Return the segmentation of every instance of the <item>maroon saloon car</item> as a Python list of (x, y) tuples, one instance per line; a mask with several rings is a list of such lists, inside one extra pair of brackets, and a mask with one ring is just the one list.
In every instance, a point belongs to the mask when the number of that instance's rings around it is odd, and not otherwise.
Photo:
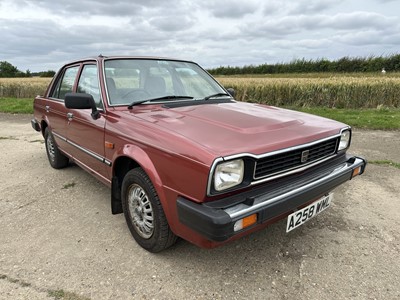
[(142, 57), (108, 57), (100, 56), (70, 63), (62, 67), (54, 78), (44, 96), (35, 98), (32, 126), (44, 136), (47, 154), (51, 167), (58, 169), (66, 167), (71, 160), (111, 188), (111, 213), (124, 213), (129, 228), (136, 241), (147, 250), (157, 252), (171, 246), (179, 236), (199, 246), (210, 248), (217, 246), (264, 227), (287, 216), (286, 232), (293, 230), (328, 207), (331, 202), (334, 188), (364, 172), (366, 160), (346, 153), (351, 141), (351, 128), (344, 124), (324, 118), (269, 106), (234, 101), (234, 90), (227, 90), (198, 65), (193, 62), (173, 59)]

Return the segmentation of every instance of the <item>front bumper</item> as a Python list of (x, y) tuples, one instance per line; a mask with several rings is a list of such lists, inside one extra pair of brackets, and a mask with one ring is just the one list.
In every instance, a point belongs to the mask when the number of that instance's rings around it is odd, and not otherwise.
[(31, 119), (31, 125), (34, 130), (40, 132), (41, 130), (39, 122), (35, 119)]
[[(179, 196), (177, 202), (177, 209), (180, 222), (197, 232), (208, 240), (218, 242), (222, 242), (246, 230), (263, 223), (270, 222), (278, 217), (289, 213), (317, 198), (329, 192), (336, 187), (353, 178), (353, 171), (360, 167), (360, 175), (364, 172), (367, 163), (365, 159), (348, 155), (343, 155), (329, 162), (308, 170), (300, 174), (265, 184), (261, 187), (256, 188), (239, 194), (215, 201), (199, 204)], [(235, 232), (234, 227), (235, 222), (253, 214), (257, 214), (257, 223), (251, 227)]]

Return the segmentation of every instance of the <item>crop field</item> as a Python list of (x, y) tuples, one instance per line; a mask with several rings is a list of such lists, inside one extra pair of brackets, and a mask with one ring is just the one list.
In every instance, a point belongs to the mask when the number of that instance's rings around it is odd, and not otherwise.
[(400, 75), (394, 76), (385, 76), (378, 74), (378, 76), (346, 76), (338, 74), (331, 74), (330, 76), (306, 77), (278, 77), (274, 76), (252, 77), (217, 76), (218, 81), (226, 87), (231, 87), (235, 89), (237, 100), (262, 103), (277, 106), (304, 107), (314, 107), (347, 108), (353, 109), (364, 108), (376, 108), (383, 107), (396, 108), (400, 108)]
[(38, 95), (43, 95), (45, 92), (52, 78), (31, 77), (33, 78), (0, 78), (0, 98), (33, 98)]
[[(312, 74), (248, 76), (216, 76), (217, 80), (226, 87), (235, 88), (237, 100), (255, 102), (278, 106), (295, 107), (319, 107), (352, 109), (367, 108), (400, 108), (400, 74), (396, 73), (388, 75), (374, 74), (348, 74), (328, 73), (324, 74)], [(44, 93), (51, 79), (47, 78), (0, 78), (0, 98), (33, 98)]]

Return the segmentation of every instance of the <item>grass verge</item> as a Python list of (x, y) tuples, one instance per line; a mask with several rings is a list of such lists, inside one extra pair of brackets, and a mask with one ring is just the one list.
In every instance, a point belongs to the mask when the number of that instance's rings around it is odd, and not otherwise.
[(378, 130), (376, 129), (387, 130), (400, 130), (400, 109), (391, 109), (387, 108), (379, 109), (361, 109), (357, 110), (353, 109), (342, 109), (320, 108), (309, 108), (289, 107), (291, 109), (317, 115), (336, 120), (344, 123), (356, 128), (371, 129)]
[(0, 98), (0, 112), (8, 113), (21, 114), (32, 114), (33, 112), (33, 99), (31, 98)]
[(398, 169), (400, 169), (400, 163), (394, 162), (390, 160), (375, 160), (371, 161), (368, 161), (368, 163), (372, 164), (381, 165), (385, 165), (397, 168)]

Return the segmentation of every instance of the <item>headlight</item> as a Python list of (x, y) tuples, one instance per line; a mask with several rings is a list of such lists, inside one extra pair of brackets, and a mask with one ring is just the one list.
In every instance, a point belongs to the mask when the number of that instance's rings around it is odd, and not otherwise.
[(244, 163), (242, 159), (238, 159), (219, 164), (216, 168), (214, 174), (214, 187), (216, 191), (222, 191), (235, 186), (239, 184), (243, 181), (244, 169)]
[(338, 149), (338, 151), (344, 150), (348, 148), (349, 146), (351, 135), (351, 131), (349, 130), (343, 130), (341, 134), (340, 141)]

